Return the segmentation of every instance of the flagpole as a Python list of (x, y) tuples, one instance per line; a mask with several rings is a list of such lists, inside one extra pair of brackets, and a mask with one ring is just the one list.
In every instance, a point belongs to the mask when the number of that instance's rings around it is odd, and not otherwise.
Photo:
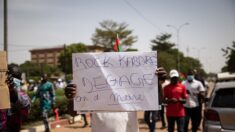
[(119, 36), (117, 32), (116, 37), (117, 48), (117, 52), (120, 52), (119, 43)]

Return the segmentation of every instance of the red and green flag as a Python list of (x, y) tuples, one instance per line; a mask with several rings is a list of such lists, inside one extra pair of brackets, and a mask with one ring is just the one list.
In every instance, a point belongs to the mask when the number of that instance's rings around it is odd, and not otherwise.
[(116, 40), (113, 48), (115, 52), (121, 52), (122, 50), (119, 37), (118, 38), (118, 33), (116, 39)]
[(180, 72), (179, 73), (179, 81), (181, 82), (185, 80), (186, 80), (186, 75), (184, 73)]

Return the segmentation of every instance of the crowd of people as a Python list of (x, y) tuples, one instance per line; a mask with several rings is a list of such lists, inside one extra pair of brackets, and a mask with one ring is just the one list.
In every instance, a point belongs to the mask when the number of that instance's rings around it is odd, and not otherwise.
[[(161, 105), (161, 110), (157, 111), (145, 111), (144, 115), (144, 119), (149, 127), (150, 132), (154, 132), (155, 130), (156, 121), (160, 119), (162, 122), (162, 129), (165, 129), (167, 127), (168, 132), (174, 132), (174, 125), (176, 121), (178, 132), (187, 132), (189, 128), (189, 123), (191, 119), (192, 126), (192, 132), (197, 132), (201, 123), (203, 98), (205, 97), (206, 91), (203, 80), (198, 76), (197, 76), (195, 71), (191, 70), (187, 73), (187, 77), (186, 80), (182, 81), (179, 80), (180, 76), (177, 70), (172, 70), (168, 73), (170, 78), (168, 82), (167, 73), (164, 68), (158, 68), (155, 73), (158, 77), (159, 102)], [(55, 97), (54, 85), (48, 81), (46, 73), (41, 76), (41, 81), (36, 90), (35, 95), (31, 100), (24, 90), (21, 89), (21, 74), (20, 70), (18, 66), (14, 64), (8, 66), (8, 70), (7, 75), (8, 75), (7, 82), (9, 88), (11, 108), (9, 109), (0, 110), (0, 131), (6, 132), (11, 131), (20, 131), (22, 120), (28, 116), (30, 111), (31, 103), (35, 101), (38, 97), (40, 101), (40, 108), (41, 114), (45, 127), (45, 131), (49, 132), (50, 130), (48, 119), (48, 114), (51, 110), (55, 108)], [(92, 128), (92, 132), (139, 132), (137, 114), (136, 112), (102, 112), (100, 113), (93, 113), (91, 118)], [(77, 87), (80, 87), (73, 84), (68, 84), (64, 89), (66, 97), (70, 100), (74, 98), (77, 92)], [(83, 116), (85, 119), (84, 127), (88, 125), (85, 114)], [(167, 124), (165, 121), (165, 115), (166, 116)], [(70, 107), (69, 109), (71, 110), (74, 108)]]
[[(160, 119), (162, 123), (162, 125), (161, 129), (162, 129), (166, 128), (165, 117), (165, 107), (166, 109), (166, 115), (168, 127), (168, 132), (174, 132), (175, 125), (174, 127), (175, 122), (177, 125), (177, 131), (180, 132), (188, 132), (190, 128), (189, 127), (189, 123), (191, 119), (192, 132), (197, 132), (201, 123), (202, 115), (202, 105), (204, 101), (204, 97), (206, 96), (208, 90), (203, 79), (198, 75), (196, 70), (189, 70), (187, 74), (187, 76), (185, 80), (180, 80), (180, 75), (177, 70), (171, 70), (169, 74), (170, 79), (169, 83), (165, 78), (165, 80), (161, 80), (159, 81), (162, 87), (162, 92), (159, 92), (161, 96), (160, 97), (161, 103), (160, 101), (161, 106), (161, 110), (159, 111), (145, 111), (144, 118), (146, 123), (148, 124), (150, 132), (154, 132), (155, 130), (155, 124), (158, 119)], [(151, 114), (151, 118), (149, 118), (150, 116)]]

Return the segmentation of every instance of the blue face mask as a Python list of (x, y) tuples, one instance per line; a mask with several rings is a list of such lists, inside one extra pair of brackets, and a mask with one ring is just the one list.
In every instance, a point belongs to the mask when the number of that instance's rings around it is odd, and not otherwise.
[(192, 81), (194, 78), (194, 76), (192, 75), (188, 75), (187, 78), (188, 81)]
[(13, 78), (13, 81), (16, 89), (20, 89), (21, 84), (21, 80), (17, 79), (18, 78)]

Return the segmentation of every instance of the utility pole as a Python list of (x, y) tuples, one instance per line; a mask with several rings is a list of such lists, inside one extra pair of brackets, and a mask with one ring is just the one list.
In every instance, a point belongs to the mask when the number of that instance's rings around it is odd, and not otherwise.
[(7, 30), (7, 0), (4, 0), (4, 51), (6, 51), (7, 59), (8, 61), (8, 40), (7, 37), (8, 39), (7, 33), (8, 35)]
[(66, 63), (62, 66), (64, 66), (64, 69), (65, 81), (67, 81), (67, 73), (66, 75), (67, 70), (67, 66), (65, 65), (67, 65), (66, 54), (66, 44), (64, 44), (64, 56), (65, 54), (64, 59), (64, 63)]

